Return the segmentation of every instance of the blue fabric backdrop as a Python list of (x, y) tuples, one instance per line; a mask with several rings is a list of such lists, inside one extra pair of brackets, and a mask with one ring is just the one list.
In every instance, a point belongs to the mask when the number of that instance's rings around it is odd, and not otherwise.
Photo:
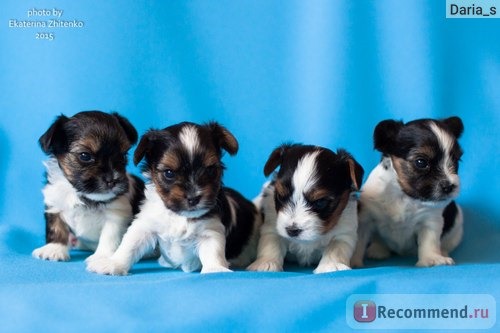
[[(70, 328), (83, 331), (192, 329), (197, 330), (291, 331), (347, 329), (344, 303), (352, 293), (484, 293), (499, 299), (500, 224), (499, 193), (500, 67), (500, 21), (493, 19), (445, 19), (445, 1), (426, 0), (332, 1), (50, 1), (27, 1), (3, 0), (0, 16), (0, 183), (0, 314), (4, 331), (28, 331)], [(290, 268), (291, 272), (271, 274), (242, 272), (204, 276), (162, 269), (153, 262), (139, 263), (128, 277), (102, 277), (85, 272), (84, 253), (75, 253), (70, 263), (41, 262), (30, 258), (31, 250), (44, 243), (43, 198), (43, 155), (36, 142), (57, 115), (93, 109), (120, 112), (131, 120), (141, 134), (151, 127), (161, 128), (184, 120), (198, 122), (217, 120), (229, 128), (241, 142), (238, 156), (226, 158), (225, 183), (253, 198), (265, 180), (261, 169), (272, 149), (286, 140), (348, 149), (369, 172), (379, 160), (379, 154), (372, 149), (372, 130), (379, 121), (389, 118), (408, 120), (423, 117), (461, 116), (466, 128), (461, 142), (465, 152), (461, 166), (462, 192), (458, 200), (465, 212), (465, 235), (463, 244), (454, 254), (458, 266), (427, 269), (413, 268), (414, 258), (373, 263), (367, 269), (313, 276), (310, 269)], [(9, 20), (49, 20), (48, 16), (28, 18), (28, 9), (64, 9), (62, 20), (83, 20), (84, 28), (9, 28)], [(36, 39), (36, 32), (54, 32), (54, 41)]]

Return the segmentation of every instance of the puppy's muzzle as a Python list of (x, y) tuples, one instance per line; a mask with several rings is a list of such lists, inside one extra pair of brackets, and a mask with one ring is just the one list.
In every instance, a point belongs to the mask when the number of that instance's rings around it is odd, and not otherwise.
[(448, 181), (442, 181), (439, 185), (442, 192), (442, 193), (446, 194), (450, 194), (451, 193), (455, 190), (456, 186), (456, 185)]
[(191, 208), (196, 206), (196, 205), (200, 203), (202, 196), (200, 195), (196, 196), (188, 196), (186, 199), (188, 204)]
[(115, 179), (111, 176), (105, 176), (104, 178), (103, 176), (103, 181), (107, 189), (111, 189), (117, 185), (118, 181), (119, 180)]

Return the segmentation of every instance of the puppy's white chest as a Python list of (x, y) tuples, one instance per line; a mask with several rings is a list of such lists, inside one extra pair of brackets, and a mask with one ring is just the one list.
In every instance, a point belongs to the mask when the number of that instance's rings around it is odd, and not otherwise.
[(157, 224), (158, 235), (164, 242), (175, 243), (188, 245), (193, 244), (199, 235), (200, 229), (200, 223), (191, 221), (186, 217), (182, 216), (162, 207), (162, 213), (159, 217), (158, 226)]
[(391, 249), (400, 254), (414, 254), (417, 248), (417, 234), (421, 225), (432, 217), (433, 210), (424, 206), (417, 200), (411, 198), (402, 192), (394, 176), (392, 169), (385, 169), (380, 163), (372, 172), (368, 178), (362, 190), (361, 198), (362, 208), (360, 219), (364, 220), (368, 223), (373, 223), (378, 234)]
[(379, 234), (385, 241), (391, 249), (401, 254), (408, 253), (413, 253), (416, 249), (416, 239), (419, 220), (415, 209), (412, 207), (400, 202), (394, 202), (390, 209), (388, 209), (387, 213), (377, 219), (376, 225)]
[(198, 258), (197, 249), (197, 242), (200, 236), (197, 222), (191, 222), (186, 218), (172, 213), (168, 218), (167, 226), (158, 234), (160, 249), (162, 256), (160, 262), (163, 266), (175, 268), (181, 267), (185, 271), (193, 271), (201, 268), (201, 263)]
[(94, 209), (80, 206), (68, 211), (63, 211), (62, 216), (71, 229), (71, 231), (77, 238), (86, 243), (94, 243), (96, 247), (105, 221), (104, 214), (99, 208)]
[(71, 230), (70, 230), (83, 244), (87, 248), (94, 251), (97, 246), (99, 239), (105, 220), (105, 214), (102, 208), (98, 207), (90, 207), (83, 205), (76, 192), (68, 182), (64, 180), (60, 180), (54, 183), (46, 185), (43, 192), (48, 213), (59, 213)]

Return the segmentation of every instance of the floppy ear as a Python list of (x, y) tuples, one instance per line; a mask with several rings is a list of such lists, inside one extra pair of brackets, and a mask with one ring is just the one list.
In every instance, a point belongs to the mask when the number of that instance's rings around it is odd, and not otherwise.
[(463, 122), (462, 122), (461, 118), (457, 117), (458, 116), (454, 116), (442, 120), (442, 121), (454, 135), (457, 139), (460, 137), (464, 130)]
[(337, 152), (340, 158), (346, 162), (348, 167), (350, 178), (352, 183), (351, 186), (354, 191), (358, 191), (361, 187), (364, 171), (363, 167), (355, 160), (353, 156), (343, 149), (339, 149)]
[(223, 149), (231, 155), (235, 155), (238, 151), (239, 147), (238, 143), (236, 139), (230, 131), (216, 122), (211, 122), (206, 125), (209, 129), (212, 135), (213, 140), (215, 144), (219, 149)]
[(68, 139), (66, 133), (64, 129), (64, 124), (70, 119), (65, 116), (61, 114), (62, 115), (58, 116), (54, 122), (44, 134), (38, 140), (41, 147), (44, 153), (48, 155), (52, 154), (55, 155), (62, 153), (67, 149), (67, 143)]
[(156, 131), (154, 130), (150, 130), (144, 134), (141, 138), (139, 143), (135, 150), (133, 159), (134, 165), (138, 165), (139, 162), (143, 159), (145, 155), (149, 154), (149, 153), (153, 147), (156, 136)]
[(384, 120), (377, 125), (374, 131), (373, 140), (374, 138), (374, 148), (385, 154), (392, 154), (394, 150), (395, 140), (399, 132), (404, 125), (402, 121)]
[(280, 165), (282, 164), (283, 156), (286, 151), (292, 146), (288, 144), (284, 144), (274, 149), (272, 153), (270, 155), (264, 167), (264, 175), (267, 177)]
[(136, 143), (138, 139), (138, 134), (134, 126), (124, 117), (115, 112), (111, 114), (111, 115), (115, 117), (118, 121), (121, 127), (123, 128), (130, 143), (132, 145)]

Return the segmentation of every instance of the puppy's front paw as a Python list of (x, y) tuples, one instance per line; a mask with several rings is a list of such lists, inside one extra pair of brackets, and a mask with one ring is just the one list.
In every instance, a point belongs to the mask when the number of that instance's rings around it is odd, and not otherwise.
[(99, 274), (108, 275), (128, 275), (128, 268), (124, 265), (118, 263), (110, 258), (101, 257), (99, 258), (95, 258), (91, 260), (87, 261), (87, 271)]
[(339, 271), (348, 270), (352, 269), (349, 266), (339, 262), (331, 262), (329, 263), (321, 264), (312, 272), (315, 274), (327, 273), (332, 272)]
[(427, 256), (418, 260), (418, 261), (415, 266), (422, 267), (429, 267), (443, 265), (454, 265), (454, 261), (452, 258), (443, 256), (438, 254), (434, 254), (436, 255)]
[(201, 274), (216, 273), (232, 272), (233, 271), (228, 268), (223, 266), (203, 266), (201, 270)]
[(107, 258), (107, 256), (100, 254), (94, 253), (85, 259), (85, 261), (87, 265), (94, 261), (99, 261), (99, 260)]
[(252, 271), (260, 271), (275, 272), (279, 272), (283, 271), (283, 266), (280, 262), (272, 260), (259, 259), (257, 260), (247, 267), (247, 270)]
[(57, 243), (50, 243), (36, 249), (32, 252), (32, 256), (39, 259), (54, 261), (67, 261), (70, 259), (68, 247), (65, 245)]

